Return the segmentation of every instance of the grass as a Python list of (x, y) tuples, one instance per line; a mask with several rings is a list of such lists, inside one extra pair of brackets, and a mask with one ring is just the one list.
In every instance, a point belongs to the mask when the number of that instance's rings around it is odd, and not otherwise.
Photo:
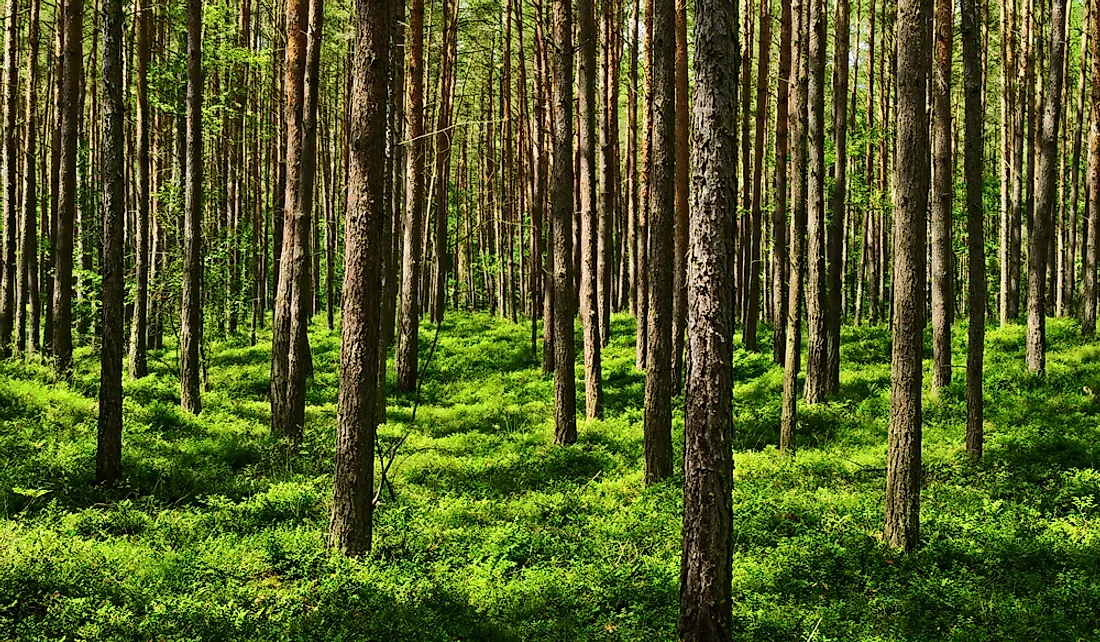
[[(311, 333), (316, 373), (309, 390), (305, 440), (293, 453), (269, 435), (266, 397), (270, 348), (236, 339), (212, 343), (204, 414), (196, 418), (180, 411), (171, 349), (155, 358), (152, 377), (126, 384), (124, 482), (112, 491), (93, 487), (98, 361), (88, 348), (78, 351), (75, 379), (58, 383), (46, 367), (30, 360), (0, 366), (0, 616), (0, 640), (667, 640), (676, 637), (682, 499), (679, 477), (647, 490), (641, 475), (643, 375), (633, 370), (633, 320), (617, 315), (604, 361), (607, 419), (580, 423), (579, 444), (566, 449), (552, 446), (552, 383), (530, 359), (529, 329), (483, 315), (451, 314), (442, 329), (415, 426), (408, 426), (412, 398), (392, 395), (381, 437), (387, 444), (409, 433), (392, 471), (396, 496), (386, 495), (376, 516), (375, 549), (365, 560), (341, 560), (324, 550), (333, 456), (339, 336), (315, 324)], [(1040, 380), (1025, 372), (1023, 327), (990, 328), (986, 353), (986, 458), (974, 463), (964, 456), (964, 330), (955, 329), (955, 383), (925, 400), (922, 549), (901, 556), (880, 543), (889, 391), (889, 332), (884, 326), (843, 329), (841, 393), (831, 402), (802, 409), (798, 456), (793, 462), (777, 453), (782, 372), (764, 355), (736, 352), (733, 616), (738, 640), (1083, 640), (1100, 638), (1100, 401), (1083, 389), (1100, 390), (1100, 345), (1083, 342), (1073, 321), (1050, 321), (1048, 375)], [(682, 443), (682, 414), (676, 410), (673, 443)], [(421, 329), (425, 355), (435, 329)]]

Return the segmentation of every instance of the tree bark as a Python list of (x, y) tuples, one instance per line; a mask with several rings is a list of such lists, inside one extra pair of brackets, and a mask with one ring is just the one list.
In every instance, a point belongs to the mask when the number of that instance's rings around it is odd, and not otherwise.
[[(738, 3), (719, 0), (696, 0), (694, 74), (696, 81), (693, 146), (696, 171), (693, 180), (688, 283), (688, 360), (685, 402), (684, 505), (681, 567), (679, 632), (681, 641), (720, 642), (732, 639), (731, 594), (732, 558), (731, 520), (732, 516), (732, 373), (733, 305), (731, 264), (734, 258), (732, 234), (736, 199), (736, 75), (732, 52), (738, 51), (735, 25)], [(766, 26), (762, 28), (761, 48), (770, 47)]]
[(672, 334), (672, 385), (675, 390), (679, 390), (684, 374), (684, 337), (687, 313), (687, 266), (689, 215), (689, 172), (690, 168), (689, 145), (689, 106), (687, 17), (686, 0), (674, 0), (675, 20), (675, 171), (673, 261), (672, 290), (673, 303)]
[(596, 73), (596, 49), (597, 33), (595, 21), (595, 4), (593, 0), (576, 0), (578, 44), (577, 85), (579, 90), (578, 111), (578, 140), (581, 232), (581, 302), (580, 309), (583, 325), (584, 345), (586, 416), (590, 419), (601, 418), (603, 414), (603, 402), (601, 352), (597, 260), (598, 214), (596, 210), (597, 177), (596, 172), (596, 117), (597, 105), (595, 97)]
[(807, 0), (809, 4), (808, 115), (808, 172), (807, 199), (808, 203), (806, 304), (807, 308), (807, 362), (804, 394), (806, 402), (811, 404), (823, 402), (827, 388), (828, 366), (828, 343), (827, 322), (829, 302), (827, 286), (825, 188), (825, 114), (824, 110), (825, 58), (827, 32), (825, 0)]
[(17, 222), (19, 215), (17, 187), (18, 183), (18, 149), (17, 145), (18, 97), (18, 23), (20, 10), (18, 0), (8, 0), (6, 10), (3, 92), (4, 131), (3, 154), (4, 193), (3, 202), (3, 220), (2, 259), (3, 267), (0, 288), (0, 356), (6, 357), (12, 355), (17, 282)]
[(967, 393), (966, 452), (975, 457), (981, 457), (983, 445), (983, 394), (982, 390), (984, 351), (987, 278), (986, 272), (982, 183), (984, 171), (984, 125), (983, 76), (981, 64), (981, 45), (979, 41), (979, 0), (961, 0), (961, 33), (963, 60), (963, 78), (965, 111), (964, 166), (966, 184), (968, 267), (968, 304)]
[(151, 10), (147, 0), (138, 0), (136, 5), (135, 28), (137, 35), (136, 88), (136, 104), (135, 123), (137, 144), (137, 201), (136, 226), (134, 311), (131, 327), (129, 351), (129, 378), (138, 379), (148, 375), (147, 348), (149, 297), (148, 293), (150, 249), (150, 138), (151, 130), (148, 88), (148, 68), (150, 60)]
[(884, 538), (889, 545), (909, 551), (916, 547), (919, 536), (922, 414), (921, 407), (922, 367), (922, 341), (925, 311), (926, 278), (925, 274), (928, 197), (930, 185), (930, 152), (926, 102), (931, 61), (931, 18), (932, 0), (901, 0), (897, 7), (896, 110), (897, 128), (894, 191), (894, 248), (890, 422), (888, 434), (888, 446)]
[[(202, 291), (202, 250), (203, 170), (202, 111), (203, 76), (202, 63), (202, 0), (188, 0), (187, 59), (186, 118), (184, 185), (184, 217), (183, 240), (184, 266), (182, 293), (180, 339), (181, 404), (183, 409), (198, 415), (202, 408), (200, 380), (200, 346), (203, 340)], [(79, 48), (80, 31), (67, 33), (66, 44), (74, 40)], [(58, 314), (56, 322), (61, 324), (62, 320)]]
[(385, 158), (389, 77), (391, 9), (389, 0), (355, 0), (356, 45), (354, 49), (350, 123), (351, 152), (349, 158), (345, 231), (345, 273), (341, 299), (342, 311), (341, 365), (333, 496), (328, 541), (329, 546), (346, 555), (359, 555), (371, 549), (374, 482), (374, 454), (377, 423), (376, 402), (378, 373), (386, 357), (380, 352), (381, 266), (381, 232), (383, 220), (391, 214), (386, 207), (387, 176)]
[[(827, 317), (827, 329), (828, 339), (826, 363), (825, 393), (832, 394), (839, 392), (840, 349), (841, 320), (844, 315), (843, 296), (845, 284), (845, 241), (847, 210), (847, 182), (848, 156), (847, 152), (848, 102), (848, 81), (850, 22), (850, 9), (848, 0), (837, 0), (836, 8), (833, 77), (833, 134), (835, 151), (832, 214), (829, 224), (828, 245), (828, 280), (829, 302)], [(858, 63), (857, 59), (855, 84), (858, 85)], [(857, 33), (857, 56), (859, 46)]]
[[(41, 305), (38, 272), (37, 218), (38, 200), (38, 181), (36, 167), (38, 162), (37, 139), (38, 119), (35, 112), (37, 96), (39, 35), (40, 31), (40, 0), (31, 0), (27, 40), (28, 52), (24, 101), (24, 121), (23, 200), (19, 228), (21, 235), (17, 260), (17, 266), (19, 287), (18, 291), (16, 327), (17, 343), (20, 349), (33, 353), (40, 349), (39, 329), (41, 318)], [(29, 324), (26, 309), (29, 302), (31, 309)]]
[(553, 245), (553, 342), (555, 354), (554, 387), (555, 444), (571, 445), (577, 438), (576, 415), (574, 317), (574, 295), (572, 270), (573, 166), (573, 31), (572, 5), (568, 2), (553, 2), (552, 6), (553, 20), (553, 45), (550, 49), (553, 84), (553, 160), (550, 190)]
[(951, 91), (953, 29), (952, 0), (934, 0), (935, 39), (935, 62), (932, 81), (933, 113), (933, 198), (931, 234), (932, 249), (931, 254), (933, 350), (932, 385), (934, 389), (949, 386), (951, 379), (951, 329), (954, 299), (952, 288), (953, 276), (952, 220), (953, 216), (953, 166), (951, 136)]
[(1037, 182), (1038, 195), (1028, 249), (1028, 320), (1026, 341), (1028, 369), (1031, 373), (1044, 374), (1046, 364), (1046, 341), (1045, 330), (1048, 247), (1053, 220), (1052, 215), (1055, 204), (1058, 155), (1058, 142), (1064, 74), (1066, 0), (1053, 0), (1050, 19), (1051, 33), (1051, 53), (1043, 99), (1044, 105), (1041, 134), (1041, 144)]
[(760, 31), (758, 57), (754, 152), (752, 186), (752, 207), (751, 212), (748, 287), (746, 310), (743, 326), (742, 342), (747, 351), (758, 351), (757, 330), (760, 313), (761, 281), (761, 252), (765, 135), (767, 121), (770, 54), (771, 48), (771, 0), (760, 0)]
[(779, 68), (777, 87), (775, 146), (775, 195), (776, 203), (771, 222), (773, 253), (772, 280), (773, 306), (772, 316), (773, 324), (773, 362), (784, 365), (787, 340), (789, 285), (788, 271), (789, 267), (787, 231), (789, 142), (788, 134), (792, 61), (792, 29), (791, 0), (781, 0)]
[[(1088, 159), (1086, 172), (1087, 214), (1087, 241), (1083, 259), (1082, 300), (1082, 335), (1091, 336), (1095, 335), (1097, 306), (1097, 266), (1100, 261), (1100, 117), (1096, 116), (1100, 113), (1100, 55), (1094, 54), (1091, 59), (1090, 80), (1091, 87), (1090, 96), (1092, 116), (1089, 121), (1088, 139)], [(1091, 0), (1089, 29), (1090, 39), (1094, 44), (1100, 42), (1100, 0)]]

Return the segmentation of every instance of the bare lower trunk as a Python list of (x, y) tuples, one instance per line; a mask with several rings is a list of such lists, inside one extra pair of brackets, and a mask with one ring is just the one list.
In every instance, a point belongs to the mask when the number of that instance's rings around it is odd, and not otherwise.
[(982, 180), (984, 168), (984, 106), (982, 98), (982, 76), (978, 27), (980, 18), (978, 0), (961, 0), (961, 34), (963, 54), (963, 76), (965, 111), (964, 169), (966, 184), (968, 266), (969, 286), (968, 306), (967, 393), (966, 451), (972, 456), (981, 457), (983, 445), (983, 395), (982, 390), (986, 302), (986, 272), (984, 234), (984, 216), (982, 200)]

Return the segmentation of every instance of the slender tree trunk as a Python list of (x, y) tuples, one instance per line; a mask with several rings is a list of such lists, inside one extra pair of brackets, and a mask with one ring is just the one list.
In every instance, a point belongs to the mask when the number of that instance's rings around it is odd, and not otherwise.
[(968, 304), (967, 393), (966, 452), (972, 456), (981, 457), (983, 444), (983, 394), (982, 390), (987, 282), (984, 235), (984, 219), (982, 186), (984, 169), (984, 107), (982, 90), (981, 47), (979, 40), (978, 24), (980, 19), (978, 0), (961, 0), (961, 33), (963, 60), (963, 77), (965, 112), (964, 165), (966, 184), (968, 267)]
[(933, 166), (931, 252), (933, 351), (932, 386), (937, 389), (949, 385), (951, 380), (951, 331), (954, 298), (952, 290), (953, 276), (952, 218), (953, 214), (953, 165), (951, 135), (951, 90), (953, 29), (952, 0), (934, 0), (935, 39), (935, 62), (932, 79), (933, 115)]
[[(184, 179), (184, 213), (183, 240), (184, 267), (182, 293), (180, 339), (181, 406), (188, 411), (198, 415), (202, 408), (200, 380), (200, 346), (203, 340), (202, 291), (202, 242), (203, 182), (202, 108), (203, 79), (202, 63), (202, 0), (188, 0), (187, 59), (186, 133)], [(79, 44), (79, 30), (68, 34), (66, 40), (71, 38)], [(58, 315), (55, 322), (62, 323), (62, 317)]]
[(553, 45), (550, 49), (553, 83), (553, 164), (551, 178), (551, 208), (554, 262), (553, 269), (554, 308), (553, 313), (555, 362), (554, 381), (555, 407), (555, 444), (568, 445), (576, 441), (575, 347), (573, 330), (574, 310), (574, 295), (572, 269), (573, 167), (573, 59), (573, 28), (572, 5), (567, 2), (553, 2), (552, 6), (553, 20)]
[(125, 275), (123, 269), (123, 220), (126, 212), (124, 157), (125, 144), (124, 121), (122, 37), (123, 13), (122, 0), (101, 0), (102, 53), (101, 57), (102, 71), (101, 82), (104, 143), (102, 167), (103, 189), (103, 226), (100, 270), (102, 281), (101, 373), (100, 378), (96, 482), (110, 485), (119, 479), (121, 471), (122, 423), (122, 378), (124, 337), (123, 300), (125, 292)]
[(20, 11), (18, 0), (8, 0), (6, 9), (3, 102), (4, 119), (3, 166), (4, 184), (2, 258), (3, 266), (0, 294), (0, 356), (8, 357), (12, 354), (12, 337), (16, 313), (17, 265), (17, 222), (19, 215), (17, 187), (18, 183), (18, 148), (17, 144), (18, 96), (18, 18)]
[(850, 22), (849, 0), (837, 0), (836, 8), (833, 77), (833, 132), (835, 155), (833, 176), (832, 211), (828, 232), (828, 281), (829, 303), (827, 313), (827, 345), (825, 391), (829, 395), (839, 393), (840, 347), (841, 320), (844, 314), (845, 262), (845, 244), (847, 211), (847, 182), (848, 160), (847, 148), (848, 106), (848, 81)]
[(804, 396), (807, 403), (821, 403), (827, 390), (828, 366), (828, 342), (827, 323), (829, 302), (827, 286), (825, 188), (825, 147), (824, 76), (827, 30), (825, 0), (807, 0), (809, 4), (808, 141), (808, 172), (807, 199), (808, 203), (807, 278), (806, 294), (807, 316), (807, 363)]
[[(732, 347), (734, 314), (730, 266), (734, 258), (732, 234), (736, 199), (736, 142), (733, 124), (736, 113), (736, 80), (732, 52), (738, 51), (735, 25), (738, 3), (719, 0), (695, 0), (695, 73), (696, 85), (693, 146), (696, 165), (690, 235), (688, 341), (690, 345), (685, 398), (684, 506), (679, 630), (682, 641), (717, 642), (732, 640), (731, 595), (732, 557), (731, 521), (732, 517)], [(761, 30), (761, 51), (771, 46), (764, 21)], [(760, 78), (766, 78), (766, 62), (761, 63)], [(761, 20), (766, 20), (766, 4), (761, 4)], [(757, 136), (757, 159), (762, 138)], [(758, 106), (765, 91), (758, 92)]]
[[(1100, 261), (1100, 116), (1100, 55), (1093, 54), (1091, 61), (1091, 81), (1090, 99), (1092, 116), (1089, 121), (1088, 139), (1088, 159), (1086, 178), (1087, 241), (1083, 258), (1082, 299), (1082, 335), (1091, 336), (1095, 335), (1097, 304), (1097, 266)], [(1100, 0), (1090, 0), (1090, 10), (1091, 18), (1089, 26), (1090, 40), (1095, 43), (1100, 42)]]
[(342, 295), (342, 342), (334, 484), (328, 545), (346, 555), (359, 555), (371, 549), (374, 482), (374, 453), (377, 424), (376, 403), (378, 373), (386, 357), (380, 353), (381, 258), (385, 250), (380, 244), (383, 219), (391, 215), (386, 206), (387, 177), (385, 159), (390, 50), (391, 10), (389, 0), (355, 0), (356, 43), (353, 56), (350, 132), (352, 152), (349, 156), (346, 217), (345, 272)]
[(455, 63), (458, 26), (457, 22), (458, 0), (449, 0), (449, 6), (445, 6), (443, 14), (443, 51), (441, 57), (441, 64), (435, 144), (435, 190), (433, 278), (435, 287), (432, 305), (432, 320), (436, 323), (442, 322), (446, 305), (445, 293), (447, 281), (449, 194), (451, 151), (453, 134), (451, 127), (455, 86)]
[(792, 210), (789, 238), (790, 249), (788, 274), (789, 292), (786, 319), (787, 326), (784, 365), (783, 403), (780, 439), (780, 450), (793, 456), (796, 448), (797, 405), (797, 381), (800, 365), (801, 324), (800, 318), (803, 296), (802, 280), (805, 261), (805, 238), (807, 222), (806, 127), (807, 93), (807, 56), (806, 35), (807, 11), (806, 2), (815, 0), (794, 0), (791, 5), (792, 21), (792, 89), (789, 95), (789, 121), (791, 148), (791, 176)]
[(924, 323), (926, 279), (925, 273), (928, 196), (930, 186), (929, 139), (926, 102), (931, 61), (931, 18), (932, 0), (900, 0), (897, 10), (897, 85), (896, 121), (897, 125), (894, 194), (894, 267), (890, 420), (889, 424), (884, 539), (889, 545), (909, 551), (916, 547), (919, 536), (922, 413), (921, 409), (922, 369), (922, 340)]
[[(23, 205), (21, 211), (19, 251), (17, 266), (19, 283), (17, 307), (17, 346), (32, 353), (37, 352), (40, 346), (39, 326), (41, 313), (38, 273), (37, 212), (39, 199), (36, 166), (38, 162), (37, 137), (38, 118), (35, 114), (37, 94), (39, 34), (40, 30), (40, 0), (31, 0), (27, 40), (28, 55), (26, 73), (26, 88), (24, 96), (24, 118)], [(28, 302), (32, 306), (28, 325), (27, 309)]]
[(672, 385), (674, 390), (679, 390), (684, 377), (684, 340), (687, 312), (687, 263), (689, 216), (689, 104), (687, 18), (686, 0), (674, 0), (675, 22), (674, 26), (675, 56), (675, 172), (672, 294)]
[(1041, 134), (1041, 144), (1038, 173), (1038, 195), (1028, 250), (1028, 318), (1026, 346), (1028, 368), (1033, 373), (1044, 374), (1046, 362), (1046, 341), (1045, 330), (1048, 247), (1053, 221), (1052, 217), (1055, 204), (1058, 155), (1058, 142), (1064, 74), (1066, 0), (1053, 0), (1050, 19), (1051, 33), (1051, 53), (1043, 100), (1044, 104)]
[(129, 375), (132, 380), (148, 375), (147, 344), (149, 299), (150, 221), (150, 112), (148, 90), (148, 68), (150, 60), (151, 8), (146, 0), (137, 0), (135, 23), (137, 34), (136, 96), (137, 100), (135, 118), (136, 136), (138, 140), (137, 159), (137, 201), (136, 228), (134, 314), (131, 326), (129, 353)]
[(578, 46), (577, 80), (578, 96), (578, 138), (581, 232), (581, 299), (580, 310), (583, 324), (586, 402), (586, 416), (591, 419), (603, 417), (603, 402), (597, 262), (598, 215), (596, 209), (597, 183), (595, 161), (597, 103), (595, 99), (596, 71), (596, 43), (595, 8), (593, 0), (578, 0), (576, 5)]
[(425, 143), (423, 139), (424, 85), (424, 0), (412, 0), (409, 5), (408, 39), (406, 45), (407, 94), (406, 99), (407, 133), (406, 153), (407, 169), (406, 199), (403, 247), (403, 270), (399, 316), (399, 336), (396, 356), (397, 388), (403, 391), (414, 391), (418, 372), (418, 335), (420, 308), (419, 291), (421, 264), (421, 245), (425, 184)]
[(757, 352), (757, 329), (760, 313), (761, 281), (761, 251), (765, 134), (768, 111), (768, 100), (770, 53), (772, 45), (771, 38), (771, 0), (760, 0), (760, 28), (757, 81), (755, 131), (752, 188), (752, 204), (750, 225), (748, 290), (742, 340), (746, 350)]
[(772, 270), (773, 328), (773, 362), (784, 365), (787, 345), (789, 282), (788, 273), (789, 263), (787, 247), (788, 173), (789, 144), (788, 140), (790, 93), (792, 70), (792, 29), (791, 0), (781, 0), (779, 63), (777, 89), (775, 147), (775, 209), (772, 215), (773, 266)]

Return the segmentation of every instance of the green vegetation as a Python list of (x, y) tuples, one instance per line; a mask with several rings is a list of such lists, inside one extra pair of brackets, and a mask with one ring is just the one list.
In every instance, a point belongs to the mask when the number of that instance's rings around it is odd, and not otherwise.
[[(383, 448), (410, 432), (392, 467), (393, 496), (386, 492), (376, 517), (375, 548), (365, 560), (342, 559), (324, 550), (333, 458), (339, 335), (315, 324), (311, 338), (316, 371), (308, 393), (307, 430), (300, 450), (290, 452), (268, 434), (269, 346), (238, 339), (209, 345), (209, 388), (200, 418), (180, 411), (174, 347), (152, 356), (152, 377), (125, 385), (124, 482), (108, 492), (93, 487), (98, 361), (88, 348), (77, 351), (74, 381), (60, 384), (43, 364), (6, 361), (0, 368), (0, 616), (0, 640), (672, 640), (678, 609), (681, 502), (679, 477), (647, 490), (641, 481), (643, 375), (633, 369), (633, 320), (617, 315), (604, 361), (607, 421), (582, 423), (576, 447), (552, 446), (552, 380), (530, 364), (529, 329), (487, 316), (453, 313), (445, 323), (425, 382), (416, 426), (409, 427), (412, 397), (390, 397)], [(735, 353), (734, 627), (743, 640), (1076, 640), (1100, 637), (1100, 398), (1100, 346), (1082, 341), (1075, 322), (1059, 318), (1048, 325), (1049, 363), (1045, 380), (1026, 373), (1023, 326), (989, 330), (987, 352), (986, 456), (975, 464), (962, 453), (965, 407), (962, 372), (937, 398), (926, 390), (921, 549), (907, 558), (880, 544), (889, 387), (889, 333), (886, 327), (844, 328), (842, 390), (837, 401), (801, 409), (798, 458), (790, 462), (777, 453), (782, 371), (761, 354)], [(956, 330), (956, 365), (966, 354)], [(426, 355), (435, 327), (421, 333)], [(677, 413), (674, 442), (682, 439), (682, 419)]]

